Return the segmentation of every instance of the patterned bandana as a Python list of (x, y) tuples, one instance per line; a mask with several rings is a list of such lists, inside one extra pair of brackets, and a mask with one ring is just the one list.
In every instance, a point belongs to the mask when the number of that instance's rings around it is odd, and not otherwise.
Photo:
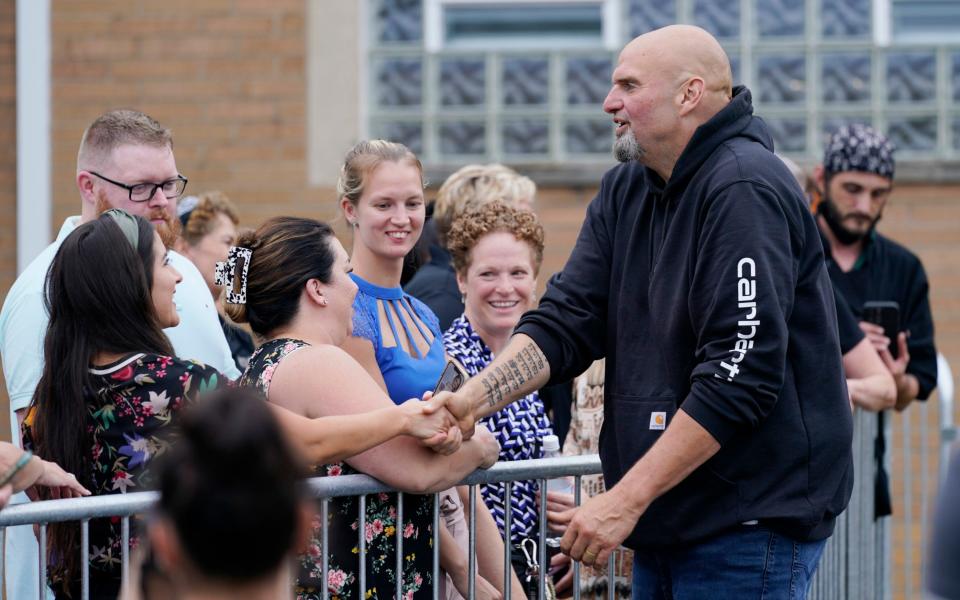
[(895, 168), (894, 153), (895, 147), (885, 136), (866, 125), (853, 124), (843, 126), (831, 135), (825, 151), (823, 162), (824, 169), (830, 173), (854, 171), (873, 173), (885, 178), (893, 179)]

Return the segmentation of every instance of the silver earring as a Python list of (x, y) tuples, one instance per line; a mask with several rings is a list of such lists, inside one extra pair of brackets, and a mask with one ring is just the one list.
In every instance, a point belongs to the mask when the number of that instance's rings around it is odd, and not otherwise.
[(464, 293), (462, 294), (461, 295), (461, 303), (464, 304), (466, 303), (466, 294)]

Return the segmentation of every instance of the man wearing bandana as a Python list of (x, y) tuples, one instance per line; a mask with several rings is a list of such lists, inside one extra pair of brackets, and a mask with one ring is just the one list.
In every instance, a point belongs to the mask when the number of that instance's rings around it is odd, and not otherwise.
[[(894, 301), (899, 304), (901, 331), (895, 341), (885, 338), (881, 327), (861, 320), (860, 327), (874, 345), (897, 384), (897, 410), (903, 410), (915, 399), (926, 400), (935, 387), (937, 372), (932, 319), (928, 298), (928, 281), (920, 260), (909, 250), (877, 232), (876, 228), (893, 188), (894, 170), (894, 147), (888, 139), (868, 126), (851, 125), (842, 127), (832, 135), (826, 149), (823, 164), (815, 170), (814, 178), (823, 197), (816, 210), (829, 272), (834, 285), (859, 319), (866, 301)], [(895, 359), (887, 347), (891, 341), (896, 345), (899, 355)]]
[[(893, 188), (895, 163), (893, 145), (885, 136), (865, 125), (846, 125), (835, 131), (827, 145), (823, 162), (814, 172), (814, 178), (822, 198), (817, 207), (817, 218), (829, 273), (836, 290), (860, 322), (860, 328), (871, 342), (895, 380), (897, 395), (895, 408), (902, 411), (915, 399), (926, 400), (936, 386), (937, 368), (933, 323), (928, 298), (928, 281), (920, 260), (909, 250), (877, 232), (876, 228)], [(872, 301), (895, 301), (899, 306), (900, 330), (895, 340), (886, 338), (882, 327), (863, 320), (863, 304)], [(882, 458), (885, 447), (882, 412), (877, 440), (876, 517), (891, 513), (889, 488)], [(892, 342), (897, 351), (895, 359), (889, 348)]]

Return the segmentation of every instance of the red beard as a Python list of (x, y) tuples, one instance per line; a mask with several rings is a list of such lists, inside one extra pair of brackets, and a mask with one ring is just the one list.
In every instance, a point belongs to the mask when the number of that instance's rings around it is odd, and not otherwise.
[[(163, 223), (156, 225), (156, 230), (159, 234), (164, 244), (167, 248), (172, 248), (180, 233), (181, 225), (179, 219), (174, 218), (162, 209), (155, 209), (144, 215), (140, 215), (149, 220), (153, 223), (153, 219), (162, 219)], [(98, 215), (114, 207), (106, 200), (105, 193), (100, 192), (97, 196), (96, 211)]]

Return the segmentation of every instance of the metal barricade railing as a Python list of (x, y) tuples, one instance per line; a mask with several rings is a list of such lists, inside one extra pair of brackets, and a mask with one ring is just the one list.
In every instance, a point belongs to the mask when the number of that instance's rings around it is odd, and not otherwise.
[[(40, 550), (39, 554), (41, 599), (46, 588), (46, 525), (54, 522), (79, 521), (81, 525), (81, 580), (82, 600), (89, 599), (88, 540), (90, 519), (110, 517), (121, 517), (122, 544), (121, 569), (121, 585), (125, 590), (130, 579), (129, 552), (129, 520), (132, 515), (148, 513), (159, 498), (156, 492), (135, 493), (49, 501), (9, 506), (0, 512), (0, 529), (13, 526), (38, 524), (40, 528)], [(575, 504), (580, 505), (580, 476), (601, 473), (600, 462), (598, 455), (589, 455), (497, 463), (488, 470), (477, 470), (459, 484), (470, 486), (468, 539), (469, 547), (468, 588), (471, 598), (476, 588), (476, 485), (491, 483), (507, 483), (506, 496), (510, 494), (510, 481), (539, 480), (542, 489), (546, 489), (546, 480), (558, 477), (573, 476), (575, 480)], [(364, 495), (394, 490), (371, 477), (363, 475), (345, 475), (337, 477), (319, 477), (308, 480), (310, 490), (320, 501), (321, 522), (327, 523), (329, 498), (359, 495), (359, 586), (365, 590), (365, 526), (366, 508)], [(546, 494), (541, 494), (539, 518), (538, 560), (540, 564), (538, 584), (540, 598), (544, 597), (546, 574)], [(440, 524), (438, 494), (434, 494), (433, 525), (433, 598), (439, 598), (439, 530)], [(511, 545), (505, 542), (504, 571), (504, 592), (506, 600), (511, 596)], [(321, 540), (322, 568), (326, 582), (328, 548), (327, 527), (323, 527)], [(396, 573), (402, 573), (403, 536), (398, 534), (396, 538)], [(573, 563), (574, 598), (579, 598), (579, 563)], [(403, 523), (403, 493), (398, 493), (396, 522)], [(512, 508), (510, 502), (505, 502), (505, 530), (509, 531)], [(397, 577), (396, 598), (401, 597), (402, 577)], [(610, 556), (609, 567), (613, 572), (614, 555)], [(614, 597), (614, 585), (608, 589), (610, 598)], [(328, 588), (323, 588), (323, 599), (328, 598)]]
[(886, 587), (884, 569), (885, 555), (882, 531), (874, 520), (874, 480), (875, 466), (874, 441), (877, 433), (878, 421), (876, 413), (858, 410), (854, 414), (854, 430), (852, 450), (854, 475), (854, 486), (848, 508), (838, 517), (833, 535), (826, 543), (820, 563), (811, 585), (810, 598), (814, 600), (833, 600), (847, 598), (882, 598)]
[(884, 463), (894, 488), (903, 492), (894, 497), (894, 514), (888, 518), (874, 519), (874, 479), (876, 472), (874, 440), (878, 432), (877, 414), (859, 410), (854, 415), (853, 457), (855, 478), (853, 493), (847, 510), (838, 518), (834, 535), (828, 541), (811, 589), (811, 599), (875, 598), (881, 600), (918, 597), (929, 525), (929, 508), (938, 482), (944, 478), (958, 432), (954, 422), (954, 382), (950, 364), (939, 354), (937, 392), (939, 436), (932, 438), (930, 428), (935, 411), (930, 402), (917, 402), (901, 413), (889, 411), (885, 429), (887, 447)]
[[(821, 600), (844, 598), (891, 598), (891, 534), (888, 519), (874, 520), (874, 480), (875, 466), (874, 443), (878, 422), (876, 414), (858, 410), (854, 417), (854, 489), (848, 509), (838, 518), (835, 533), (827, 543), (811, 588), (810, 598)], [(0, 511), (0, 531), (8, 526), (40, 524), (40, 589), (45, 590), (45, 537), (46, 523), (78, 520), (81, 524), (81, 563), (84, 600), (88, 597), (87, 538), (90, 519), (120, 516), (122, 536), (121, 578), (124, 586), (129, 579), (129, 517), (148, 512), (158, 499), (156, 492), (135, 493), (14, 505)], [(470, 486), (469, 519), (469, 591), (475, 591), (476, 542), (475, 521), (476, 485), (504, 482), (506, 497), (511, 495), (511, 481), (539, 480), (544, 488), (546, 479), (565, 476), (575, 476), (576, 505), (580, 505), (580, 476), (601, 473), (599, 456), (591, 455), (499, 463), (487, 471), (475, 471), (461, 483)], [(359, 553), (365, 555), (365, 494), (393, 490), (371, 477), (360, 475), (309, 479), (310, 490), (321, 500), (321, 520), (326, 523), (329, 498), (359, 495)], [(946, 360), (938, 356), (939, 446), (939, 480), (943, 478), (957, 434), (954, 418), (954, 389), (952, 372)], [(439, 505), (435, 496), (433, 519), (433, 566), (434, 598), (439, 596)], [(546, 496), (541, 494), (538, 551), (541, 566), (546, 562)], [(505, 597), (510, 599), (511, 544), (505, 543), (504, 569)], [(928, 407), (925, 403), (917, 408), (921, 438), (925, 438)], [(912, 523), (915, 502), (905, 493), (902, 518)], [(579, 564), (574, 562), (574, 598), (580, 598)], [(904, 434), (910, 434), (913, 426), (908, 410), (901, 415)], [(323, 573), (327, 571), (326, 527), (322, 539)], [(397, 568), (402, 566), (402, 536), (397, 536)], [(359, 589), (365, 589), (365, 562), (360, 560)], [(511, 507), (509, 501), (505, 505), (505, 531), (510, 531)], [(926, 501), (920, 501), (921, 530), (926, 527)], [(544, 590), (546, 568), (541, 568), (538, 584), (541, 598)], [(403, 494), (399, 494), (397, 521), (402, 522)], [(891, 471), (893, 477), (912, 478), (909, 468), (906, 473)], [(909, 464), (911, 450), (908, 445), (903, 451)], [(614, 585), (608, 585), (608, 596), (614, 598)], [(609, 572), (613, 573), (614, 555), (610, 556)], [(891, 451), (887, 451), (887, 466), (889, 471)]]
[(951, 458), (953, 445), (957, 438), (957, 428), (954, 422), (954, 396), (955, 390), (952, 370), (947, 360), (942, 354), (938, 354), (937, 361), (938, 372), (937, 395), (939, 403), (940, 441), (939, 472), (939, 481), (944, 481), (949, 463)]

